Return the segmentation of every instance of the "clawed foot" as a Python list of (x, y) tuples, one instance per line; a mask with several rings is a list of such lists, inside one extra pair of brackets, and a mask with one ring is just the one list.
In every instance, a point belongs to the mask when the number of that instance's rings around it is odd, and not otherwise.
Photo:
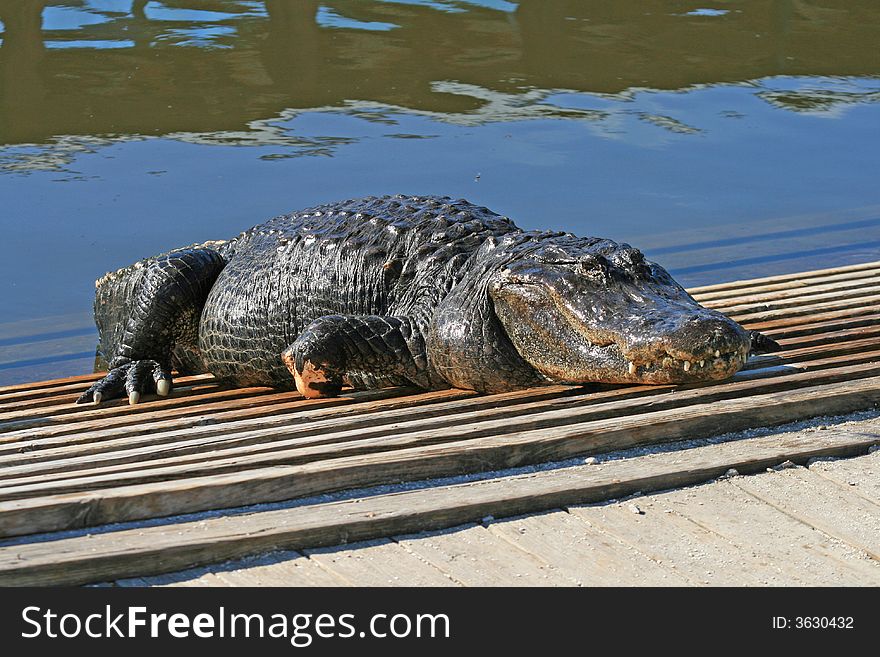
[(777, 352), (783, 350), (780, 344), (771, 338), (757, 331), (751, 330), (753, 331), (749, 331), (750, 339), (750, 353), (755, 354), (759, 354)]
[(138, 360), (124, 363), (112, 368), (109, 373), (86, 390), (77, 400), (78, 404), (92, 402), (98, 405), (101, 401), (127, 396), (131, 405), (138, 403), (142, 394), (154, 392), (161, 396), (166, 396), (170, 393), (172, 386), (172, 379), (169, 371), (153, 360)]
[(343, 388), (343, 377), (334, 371), (331, 367), (314, 363), (310, 360), (302, 357), (297, 358), (293, 346), (282, 354), (282, 359), (288, 369), (294, 377), (296, 387), (300, 394), (307, 398), (336, 397)]

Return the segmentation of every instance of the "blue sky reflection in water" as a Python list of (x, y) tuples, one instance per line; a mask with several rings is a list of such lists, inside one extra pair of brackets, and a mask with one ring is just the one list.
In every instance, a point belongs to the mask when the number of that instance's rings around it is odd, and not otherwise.
[[(525, 228), (560, 229), (632, 242), (689, 285), (880, 259), (880, 188), (877, 184), (880, 128), (880, 5), (859, 1), (619, 2), (611, 8), (573, 1), (399, 1), (282, 2), (95, 0), (39, 3), (0, 0), (0, 268), (4, 332), (0, 330), (0, 379), (41, 374), (43, 353), (14, 354), (20, 335), (79, 331), (86, 346), (94, 278), (142, 257), (199, 240), (228, 237), (275, 214), (334, 199), (381, 193), (432, 193), (462, 196), (508, 215)], [(65, 374), (86, 367), (83, 357), (69, 362)]]

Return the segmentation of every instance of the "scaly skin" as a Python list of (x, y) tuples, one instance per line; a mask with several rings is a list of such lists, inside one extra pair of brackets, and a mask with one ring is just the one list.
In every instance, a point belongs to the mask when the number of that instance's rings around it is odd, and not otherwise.
[(638, 250), (611, 241), (549, 232), (525, 232), (488, 209), (446, 198), (398, 196), (349, 200), (276, 217), (228, 241), (200, 244), (149, 259), (98, 280), (95, 309), (100, 335), (99, 354), (112, 371), (85, 392), (79, 401), (97, 401), (127, 394), (132, 404), (145, 392), (169, 393), (172, 367), (186, 372), (206, 371), (235, 384), (294, 388), (309, 397), (336, 395), (345, 383), (360, 387), (406, 384), (431, 389), (453, 386), (495, 392), (555, 382), (685, 382), (728, 377), (743, 365), (751, 339), (736, 323), (696, 303), (662, 268), (646, 261)]

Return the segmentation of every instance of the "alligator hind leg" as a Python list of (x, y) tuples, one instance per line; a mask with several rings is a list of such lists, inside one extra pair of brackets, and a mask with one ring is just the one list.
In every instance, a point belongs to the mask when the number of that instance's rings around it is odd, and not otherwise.
[(131, 404), (137, 403), (142, 394), (154, 391), (160, 395), (167, 395), (171, 389), (172, 354), (176, 345), (197, 345), (199, 317), (210, 289), (225, 264), (223, 257), (211, 248), (195, 248), (177, 251), (149, 260), (106, 277), (99, 283), (95, 304), (95, 313), (100, 335), (99, 353), (109, 362), (110, 372), (81, 395), (77, 403), (95, 402), (127, 395)]
[(282, 359), (295, 379), (297, 390), (307, 398), (337, 396), (344, 383), (354, 377), (363, 377), (400, 384), (409, 384), (430, 389), (437, 379), (429, 371), (424, 339), (409, 318), (388, 316), (349, 316), (334, 315), (321, 317), (313, 321), (290, 347), (282, 353)]

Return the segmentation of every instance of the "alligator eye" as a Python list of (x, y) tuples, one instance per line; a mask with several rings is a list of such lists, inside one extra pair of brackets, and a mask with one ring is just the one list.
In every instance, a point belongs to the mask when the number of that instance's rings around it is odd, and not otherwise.
[(604, 256), (592, 254), (589, 254), (581, 257), (578, 261), (578, 268), (582, 274), (589, 276), (604, 276), (608, 271), (610, 263)]
[(623, 248), (616, 253), (613, 257), (615, 262), (622, 268), (630, 272), (636, 276), (650, 274), (650, 269), (643, 253), (639, 250), (628, 245), (623, 245)]

